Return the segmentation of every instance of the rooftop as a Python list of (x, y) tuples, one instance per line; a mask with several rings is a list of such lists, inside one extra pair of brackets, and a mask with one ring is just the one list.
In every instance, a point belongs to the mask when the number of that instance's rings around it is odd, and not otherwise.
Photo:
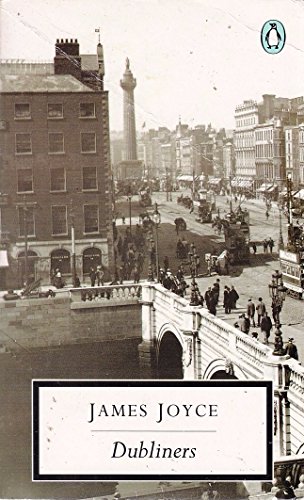
[(36, 75), (32, 74), (20, 75), (0, 75), (0, 92), (5, 93), (25, 92), (26, 93), (44, 93), (48, 92), (52, 93), (59, 92), (57, 93), (66, 92), (95, 92), (91, 89), (82, 83), (71, 75)]

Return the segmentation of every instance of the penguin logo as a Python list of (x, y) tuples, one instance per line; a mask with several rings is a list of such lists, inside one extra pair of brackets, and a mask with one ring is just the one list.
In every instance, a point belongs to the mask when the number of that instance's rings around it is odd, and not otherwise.
[(272, 54), (277, 54), (283, 50), (286, 40), (286, 35), (285, 30), (283, 25), (280, 21), (276, 20), (270, 20), (265, 22), (262, 28), (261, 33), (261, 43), (263, 48), (267, 53)]

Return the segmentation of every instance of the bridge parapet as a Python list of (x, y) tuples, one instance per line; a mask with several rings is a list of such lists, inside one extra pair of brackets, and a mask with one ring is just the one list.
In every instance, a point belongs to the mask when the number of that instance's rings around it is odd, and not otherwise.
[(104, 304), (108, 306), (112, 305), (116, 306), (127, 301), (128, 302), (133, 301), (138, 302), (141, 297), (141, 285), (137, 284), (128, 284), (124, 285), (115, 285), (95, 287), (75, 288), (70, 289), (71, 307), (73, 310), (77, 305), (95, 306)]

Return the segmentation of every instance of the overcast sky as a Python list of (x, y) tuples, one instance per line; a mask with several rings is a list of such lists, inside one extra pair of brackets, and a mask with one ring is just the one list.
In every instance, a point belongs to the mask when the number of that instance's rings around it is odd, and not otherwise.
[[(245, 99), (252, 98), (260, 101), (263, 93), (271, 93), (284, 97), (296, 97), (304, 94), (304, 2), (300, 0), (30, 0), (0, 0), (0, 55), (2, 59), (16, 58), (30, 60), (53, 60), (55, 38), (78, 38), (81, 53), (95, 53), (97, 41), (96, 28), (101, 27), (101, 41), (104, 47), (106, 71), (105, 87), (110, 93), (110, 127), (116, 130), (122, 130), (122, 90), (119, 85), (125, 66), (125, 57), (129, 57), (132, 71), (137, 80), (135, 95), (137, 129), (145, 122), (148, 129), (162, 126), (175, 127), (180, 114), (183, 122), (193, 126), (200, 123), (211, 123), (216, 127), (234, 128), (234, 107)], [(270, 55), (263, 50), (260, 41), (260, 34), (263, 23), (270, 19), (278, 19), (284, 24), (287, 37), (286, 46), (280, 54)]]

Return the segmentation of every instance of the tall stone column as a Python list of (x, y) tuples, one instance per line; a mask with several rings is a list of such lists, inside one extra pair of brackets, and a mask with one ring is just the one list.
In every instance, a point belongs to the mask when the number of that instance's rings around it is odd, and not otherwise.
[(126, 60), (126, 67), (123, 76), (122, 80), (120, 80), (120, 85), (123, 90), (123, 102), (124, 124), (124, 142), (125, 156), (124, 160), (137, 160), (136, 130), (135, 123), (134, 93), (134, 90), (136, 86), (136, 80), (133, 75), (130, 69), (130, 63), (128, 57)]

